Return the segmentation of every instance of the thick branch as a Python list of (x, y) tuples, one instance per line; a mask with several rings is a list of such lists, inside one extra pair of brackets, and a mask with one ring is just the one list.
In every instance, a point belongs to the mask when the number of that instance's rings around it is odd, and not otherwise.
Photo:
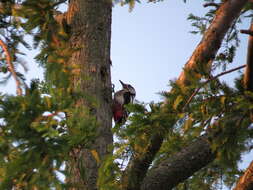
[[(248, 41), (247, 58), (246, 69), (244, 75), (244, 86), (245, 90), (253, 92), (253, 35), (249, 35)], [(252, 18), (250, 29), (250, 31), (253, 31), (253, 20)], [(253, 121), (253, 110), (251, 110), (250, 115), (251, 120)], [(250, 99), (252, 99), (251, 97)]]
[(247, 34), (253, 36), (253, 31), (251, 30), (241, 30), (239, 31), (243, 34)]
[[(216, 16), (210, 26), (205, 33), (202, 40), (197, 47), (189, 60), (186, 64), (183, 71), (177, 81), (180, 84), (185, 85), (189, 85), (189, 81), (187, 79), (187, 72), (191, 71), (192, 76), (198, 81), (201, 77), (198, 70), (198, 64), (202, 64), (206, 68), (206, 72), (209, 72), (211, 67), (211, 63), (221, 45), (221, 43), (226, 33), (234, 21), (239, 15), (244, 5), (246, 4), (247, 0), (228, 0), (223, 3), (216, 12)], [(210, 152), (211, 150), (209, 145), (202, 137), (196, 140), (193, 144), (177, 154), (181, 159), (186, 158), (192, 158), (188, 157), (197, 153), (202, 156), (193, 157), (194, 158), (189, 165), (189, 161), (176, 165), (179, 167), (174, 167), (176, 156), (167, 160), (167, 167), (159, 165), (157, 170), (153, 170), (144, 179), (142, 190), (153, 189), (166, 190), (170, 187), (175, 187), (180, 182), (191, 176), (195, 172), (208, 164), (214, 159), (214, 155)], [(127, 176), (128, 184), (131, 184), (130, 180), (134, 177), (141, 181), (145, 174), (139, 172), (139, 168), (146, 172), (151, 163), (151, 159), (148, 163), (142, 164), (147, 160), (143, 159), (135, 158), (129, 162), (128, 170), (127, 171), (129, 175)], [(141, 188), (139, 186), (140, 182), (134, 187), (129, 185), (123, 189), (137, 190)], [(154, 151), (150, 157), (154, 157), (158, 150)], [(157, 146), (157, 144), (151, 142), (150, 147)], [(144, 158), (146, 154), (150, 154), (148, 151), (142, 154)], [(180, 163), (180, 158), (176, 163)], [(187, 167), (192, 164), (192, 167), (188, 168)], [(152, 142), (161, 142), (155, 140)], [(158, 144), (160, 148), (161, 144)], [(186, 167), (187, 171), (184, 171)], [(181, 174), (182, 170), (184, 174)], [(180, 174), (182, 175), (175, 175)]]
[[(248, 43), (247, 58), (246, 68), (244, 76), (244, 85), (246, 90), (253, 91), (253, 36), (250, 35), (248, 39)], [(253, 21), (251, 22), (250, 31), (253, 31)]]
[(222, 4), (216, 12), (216, 16), (205, 33), (202, 40), (199, 44), (186, 64), (183, 71), (180, 75), (178, 82), (180, 84), (186, 84), (190, 82), (187, 79), (187, 72), (191, 71), (191, 77), (198, 79), (201, 77), (200, 72), (198, 68), (198, 64), (202, 64), (201, 69), (204, 66), (206, 74), (210, 72), (211, 64), (217, 52), (221, 45), (222, 40), (233, 22), (238, 17), (241, 10), (245, 4), (246, 4), (247, 0), (227, 0)]
[(218, 8), (219, 8), (220, 4), (214, 3), (207, 3), (203, 4), (203, 8), (204, 6), (205, 8), (211, 6)]
[(136, 157), (132, 157), (125, 171), (125, 175), (123, 177), (123, 189), (130, 190), (137, 190), (137, 188), (140, 188), (141, 183), (146, 174), (147, 171), (154, 158), (155, 154), (158, 152), (162, 144), (163, 140), (163, 136), (161, 133), (157, 133), (159, 134), (156, 134), (151, 138), (150, 143), (147, 147), (144, 154), (140, 156)]
[(249, 166), (244, 173), (239, 179), (239, 182), (238, 180), (236, 187), (232, 190), (252, 190), (253, 188), (253, 161), (252, 161)]
[(16, 85), (16, 89), (17, 95), (22, 95), (22, 91), (20, 82), (18, 78), (12, 62), (12, 59), (7, 46), (0, 38), (0, 45), (5, 53), (6, 57), (6, 61), (8, 66), (8, 69), (11, 73), (15, 81)]
[(178, 184), (186, 179), (194, 173), (204, 167), (215, 159), (215, 155), (212, 151), (209, 144), (207, 136), (202, 136), (195, 141), (191, 144), (183, 149), (179, 152), (162, 163), (150, 171), (147, 176), (144, 180), (142, 184), (141, 190), (170, 190)]

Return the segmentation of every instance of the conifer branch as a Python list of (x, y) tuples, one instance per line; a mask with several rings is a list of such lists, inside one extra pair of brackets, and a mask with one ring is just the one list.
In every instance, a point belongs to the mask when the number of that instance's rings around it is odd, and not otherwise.
[[(11, 5), (9, 12), (7, 11), (5, 6), (4, 3), (0, 3), (0, 14), (3, 14), (12, 15), (12, 11), (18, 11), (22, 9), (23, 8), (22, 4), (16, 4), (18, 3)], [(54, 17), (57, 23), (61, 24), (63, 19), (66, 18), (66, 13), (63, 13), (59, 11), (55, 10), (54, 11)], [(67, 1), (65, 0), (63, 0), (56, 3), (53, 5), (54, 7), (59, 5)]]
[(253, 36), (253, 31), (251, 30), (241, 30), (239, 31), (243, 34), (247, 34)]
[[(191, 71), (194, 75), (194, 80), (199, 80), (202, 76), (198, 71), (198, 65), (201, 63), (206, 72), (210, 72), (212, 62), (215, 57), (217, 52), (220, 47), (225, 35), (240, 13), (247, 0), (236, 0), (232, 1), (225, 1), (220, 5), (212, 22), (209, 27), (206, 31), (201, 41), (184, 67), (184, 68), (176, 82), (183, 87), (191, 84), (191, 80), (188, 80), (187, 76), (187, 72)], [(171, 187), (175, 187), (183, 178), (176, 180), (178, 180), (174, 185), (170, 178), (168, 178), (167, 173), (171, 168), (168, 167), (160, 173), (155, 172), (151, 175), (156, 176), (161, 176), (159, 184), (158, 179), (145, 174), (152, 161), (148, 163), (146, 159), (142, 160), (138, 158), (133, 158), (129, 161), (127, 169), (129, 168), (128, 172), (127, 181), (131, 182), (131, 179), (137, 179), (141, 182), (136, 183), (134, 188), (132, 183), (127, 183), (123, 190), (133, 189), (137, 190), (142, 189), (142, 190), (169, 189), (168, 183), (170, 183)], [(196, 160), (197, 166), (189, 170), (189, 175), (188, 173), (184, 179), (189, 177), (196, 171), (210, 163), (214, 159), (210, 159), (201, 166)], [(203, 157), (208, 155), (210, 150), (210, 146), (207, 142), (206, 144), (202, 143), (200, 146), (199, 150), (208, 150), (205, 152), (203, 152)], [(156, 150), (160, 149), (161, 144), (156, 144), (160, 137), (160, 136), (154, 137), (153, 142), (148, 146), (153, 147), (159, 146)], [(153, 151), (151, 156), (151, 153), (147, 151), (143, 153), (142, 157), (146, 158), (148, 153), (150, 157), (155, 155), (158, 151)], [(184, 167), (180, 168), (172, 168), (179, 171)], [(188, 146), (187, 151), (191, 151)], [(144, 185), (139, 186), (140, 183)], [(146, 181), (148, 185), (145, 185)]]
[(8, 69), (11, 73), (15, 81), (16, 85), (16, 91), (17, 95), (22, 95), (22, 91), (21, 84), (19, 80), (13, 65), (11, 56), (7, 46), (0, 38), (0, 45), (2, 48), (6, 56), (6, 62), (8, 66)]
[(236, 71), (245, 67), (246, 67), (246, 65), (242, 65), (240, 66), (227, 71), (221, 73), (209, 79), (203, 83), (202, 83), (200, 87), (198, 87), (190, 97), (186, 103), (183, 108), (183, 111), (185, 111), (185, 110), (190, 103), (194, 97), (200, 90), (201, 88), (210, 82), (226, 74)]
[(241, 13), (242, 5), (245, 5), (248, 0), (235, 0), (231, 1), (224, 1), (216, 12), (214, 19), (205, 33), (202, 40), (198, 45), (190, 58), (185, 65), (183, 70), (180, 75), (177, 81), (178, 85), (187, 85), (192, 82), (190, 82), (187, 77), (187, 72), (192, 71), (192, 76), (195, 80), (199, 80), (202, 76), (199, 72), (198, 65), (201, 64), (203, 69), (205, 70), (201, 72), (210, 73), (211, 69), (212, 62), (215, 57), (217, 52), (221, 45), (222, 41), (228, 30)]
[[(182, 72), (176, 82), (183, 87), (191, 84), (191, 80), (188, 80), (187, 76), (187, 72), (190, 71), (194, 73), (194, 79), (199, 81), (202, 76), (198, 71), (198, 64), (202, 64), (203, 67), (206, 68), (205, 72), (210, 72), (212, 62), (215, 57), (217, 52), (221, 45), (223, 39), (225, 35), (231, 26), (238, 17), (242, 9), (247, 2), (247, 0), (235, 0), (231, 1), (225, 1), (220, 5), (212, 22), (209, 27), (206, 31), (201, 41), (186, 64)], [(141, 187), (138, 187), (134, 189), (149, 190), (153, 190), (158, 189), (160, 190), (171, 189), (181, 182), (194, 174), (195, 172), (204, 167), (209, 163), (212, 162), (216, 155), (211, 151), (210, 143), (206, 143), (207, 137), (203, 139), (200, 137), (193, 142), (197, 146), (198, 154), (201, 153), (201, 154), (196, 160), (196, 165), (191, 168), (187, 168), (192, 161), (188, 162), (182, 163), (182, 159), (177, 162), (173, 162), (173, 159), (177, 159), (180, 154), (184, 159), (191, 158), (190, 153), (195, 154), (194, 150), (196, 150), (195, 148), (187, 147), (183, 150), (178, 152), (175, 157), (167, 158), (165, 162), (166, 162), (166, 167), (161, 166), (161, 164), (157, 165), (162, 169), (154, 170), (151, 173), (147, 171), (147, 175), (143, 179)], [(177, 172), (186, 174), (184, 176), (176, 176), (175, 173)], [(189, 151), (189, 156), (184, 153)], [(181, 165), (176, 165), (181, 162)], [(172, 175), (170, 176), (169, 171)], [(200, 142), (200, 144), (196, 143)]]

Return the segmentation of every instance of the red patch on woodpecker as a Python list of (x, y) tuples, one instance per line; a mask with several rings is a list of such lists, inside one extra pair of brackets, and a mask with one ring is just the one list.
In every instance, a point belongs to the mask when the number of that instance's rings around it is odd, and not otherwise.
[(114, 105), (113, 103), (113, 107), (112, 109), (113, 113), (113, 117), (116, 124), (119, 123), (121, 123), (122, 122), (124, 117), (125, 117), (124, 113), (125, 113), (123, 106), (119, 104), (115, 103)]

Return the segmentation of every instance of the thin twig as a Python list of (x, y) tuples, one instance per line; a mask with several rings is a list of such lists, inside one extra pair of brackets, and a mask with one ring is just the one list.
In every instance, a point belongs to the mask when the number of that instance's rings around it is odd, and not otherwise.
[(219, 8), (220, 4), (214, 3), (207, 3), (203, 4), (204, 9), (205, 8), (209, 6), (213, 6), (217, 8)]
[(15, 81), (16, 85), (16, 91), (17, 95), (22, 95), (22, 94), (21, 84), (16, 73), (13, 65), (11, 56), (8, 50), (8, 48), (6, 44), (0, 39), (0, 45), (2, 48), (6, 56), (6, 60), (8, 67), (8, 69), (11, 73)]
[(251, 30), (241, 30), (239, 31), (243, 34), (247, 34), (253, 36), (253, 31)]
[(196, 89), (192, 95), (190, 97), (186, 103), (183, 108), (183, 112), (186, 108), (190, 103), (194, 97), (199, 91), (202, 87), (211, 81), (218, 78), (219, 77), (224, 75), (235, 71), (243, 68), (246, 67), (246, 64), (235, 68), (221, 73), (209, 79), (203, 83), (202, 83), (200, 87)]

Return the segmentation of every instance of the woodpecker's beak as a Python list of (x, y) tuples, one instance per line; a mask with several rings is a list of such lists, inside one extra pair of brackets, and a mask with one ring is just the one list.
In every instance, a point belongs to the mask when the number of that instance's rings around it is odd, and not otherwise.
[(120, 80), (119, 80), (122, 86), (124, 87), (126, 85)]
[(123, 88), (127, 88), (127, 85), (120, 80), (119, 80)]

